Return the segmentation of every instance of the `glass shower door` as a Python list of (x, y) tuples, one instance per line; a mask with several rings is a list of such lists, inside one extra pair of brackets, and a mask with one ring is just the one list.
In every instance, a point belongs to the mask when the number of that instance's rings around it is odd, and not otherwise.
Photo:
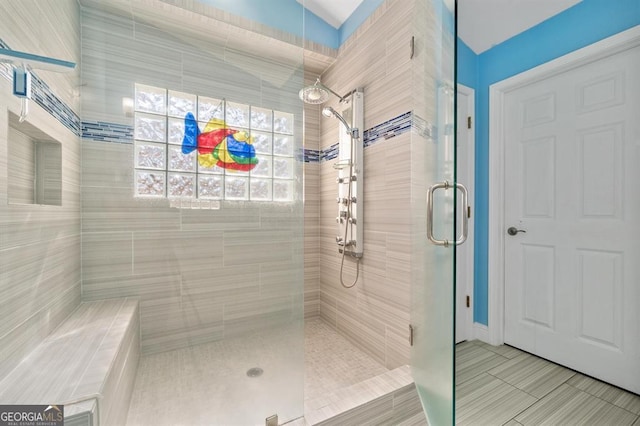
[(414, 22), (415, 41), (413, 62), (414, 116), (411, 142), (412, 164), (412, 267), (411, 354), (412, 374), (429, 424), (437, 426), (454, 424), (454, 347), (455, 255), (456, 236), (455, 227), (455, 175), (454, 76), (455, 6), (442, 0), (417, 0)]

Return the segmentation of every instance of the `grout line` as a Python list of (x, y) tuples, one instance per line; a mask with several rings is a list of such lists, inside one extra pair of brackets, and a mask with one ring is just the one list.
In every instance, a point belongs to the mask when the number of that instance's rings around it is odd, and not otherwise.
[[(577, 387), (565, 382), (564, 383), (573, 388), (592, 397), (596, 398), (602, 401), (615, 407), (623, 410), (631, 414), (639, 417), (640, 419), (640, 415), (614, 403), (606, 400), (585, 390), (577, 388)], [(599, 381), (601, 383), (605, 383), (603, 384), (610, 385), (607, 383), (603, 382)], [(620, 391), (629, 393), (628, 391), (622, 390)], [(571, 379), (571, 378), (575, 376), (575, 375), (568, 379), (567, 381)]]

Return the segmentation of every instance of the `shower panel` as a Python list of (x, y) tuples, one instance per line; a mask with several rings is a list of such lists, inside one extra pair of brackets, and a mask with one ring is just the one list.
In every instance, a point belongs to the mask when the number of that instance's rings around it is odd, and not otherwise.
[(340, 134), (338, 160), (333, 166), (338, 172), (337, 182), (338, 186), (337, 209), (338, 214), (336, 218), (338, 233), (336, 237), (339, 252), (360, 259), (363, 255), (363, 187), (364, 179), (363, 156), (363, 136), (362, 131), (364, 124), (363, 104), (364, 100), (362, 89), (358, 89), (352, 93), (349, 107), (342, 111), (342, 117), (331, 109), (335, 116), (344, 120)]

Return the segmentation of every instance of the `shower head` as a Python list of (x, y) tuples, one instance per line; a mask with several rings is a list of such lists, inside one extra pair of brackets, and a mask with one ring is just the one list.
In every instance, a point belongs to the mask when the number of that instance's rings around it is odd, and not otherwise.
[(299, 96), (302, 101), (309, 104), (321, 104), (327, 101), (329, 97), (329, 94), (332, 94), (339, 98), (341, 102), (345, 99), (329, 88), (323, 85), (318, 78), (313, 85), (302, 88), (299, 92)]
[(357, 139), (359, 136), (359, 132), (357, 128), (352, 128), (347, 122), (342, 115), (339, 114), (336, 110), (331, 107), (323, 107), (322, 113), (325, 117), (329, 117), (333, 116), (337, 118), (345, 127), (347, 131), (352, 137)]

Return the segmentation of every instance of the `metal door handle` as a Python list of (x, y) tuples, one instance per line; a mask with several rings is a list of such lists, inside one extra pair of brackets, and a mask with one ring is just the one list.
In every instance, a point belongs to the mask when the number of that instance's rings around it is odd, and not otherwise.
[(507, 233), (512, 236), (514, 236), (521, 232), (526, 234), (526, 230), (517, 229), (517, 228), (512, 226), (507, 229)]
[(456, 245), (460, 245), (466, 241), (468, 234), (468, 216), (466, 213), (468, 210), (468, 192), (465, 186), (459, 183), (452, 185), (447, 181), (446, 181), (432, 185), (427, 192), (427, 238), (434, 244), (440, 246), (448, 247), (451, 243), (448, 239), (440, 240), (435, 238), (433, 234), (433, 194), (438, 189), (448, 189), (455, 186), (456, 189), (462, 191), (462, 204), (461, 208), (464, 213), (462, 223), (461, 235), (457, 240), (453, 242)]

